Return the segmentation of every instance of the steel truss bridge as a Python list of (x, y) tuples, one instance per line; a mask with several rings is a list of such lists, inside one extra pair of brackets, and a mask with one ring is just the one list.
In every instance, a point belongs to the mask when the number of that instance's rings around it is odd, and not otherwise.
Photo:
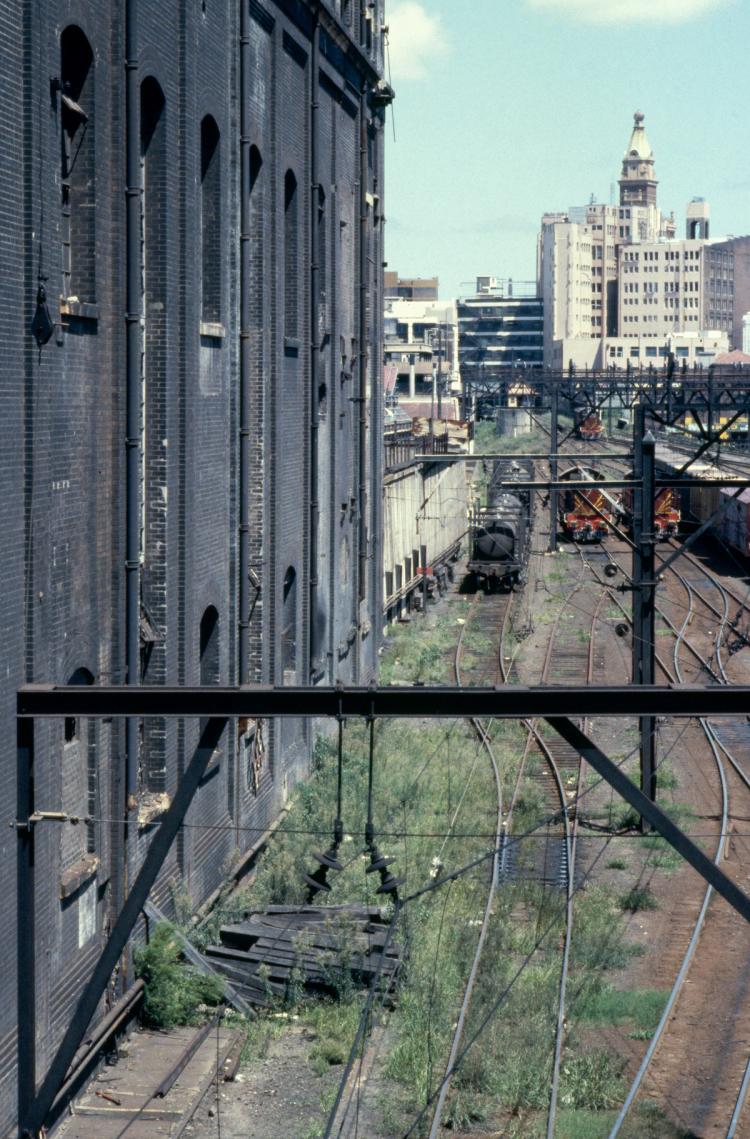
[(486, 369), (479, 364), (463, 364), (462, 371), (464, 408), (467, 412), (483, 399), (498, 405), (506, 406), (512, 393), (517, 398), (518, 389), (528, 389), (528, 404), (541, 410), (550, 410), (556, 397), (560, 411), (580, 416), (603, 409), (631, 409), (638, 404), (646, 408), (651, 418), (666, 425), (688, 416), (692, 417), (701, 438), (710, 434), (719, 417), (750, 412), (750, 365), (740, 366), (711, 365), (707, 368), (683, 369), (668, 365), (664, 368), (610, 369), (599, 371), (568, 371), (522, 368)]

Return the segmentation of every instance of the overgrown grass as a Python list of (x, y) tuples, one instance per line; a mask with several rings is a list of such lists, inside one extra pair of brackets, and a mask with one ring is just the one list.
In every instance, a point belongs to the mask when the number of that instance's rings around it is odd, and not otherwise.
[(657, 909), (659, 904), (656, 898), (649, 887), (635, 886), (618, 898), (618, 904), (623, 911), (634, 913)]
[[(475, 454), (480, 455), (489, 453), (508, 454), (542, 453), (548, 448), (549, 438), (541, 429), (535, 428), (530, 432), (514, 437), (498, 434), (493, 421), (483, 420), (476, 423), (475, 427), (474, 450)], [(542, 414), (537, 413), (539, 419), (543, 422), (548, 422), (549, 417)]]
[[(622, 1139), (688, 1139), (687, 1133), (671, 1124), (657, 1106), (648, 1100), (637, 1104), (624, 1124), (621, 1130)], [(555, 1139), (607, 1139), (616, 1118), (616, 1111), (606, 1111), (596, 1114), (583, 1110), (564, 1110), (558, 1113)], [(541, 1124), (539, 1129), (535, 1134), (541, 1138), (544, 1134), (544, 1129)], [(517, 1136), (521, 1133), (510, 1130), (508, 1136)]]
[[(382, 1134), (398, 1134), (434, 1091), (443, 1073), (449, 1044), (479, 929), (486, 893), (495, 795), (488, 766), (472, 734), (462, 722), (378, 722), (376, 729), (375, 825), (379, 849), (396, 859), (392, 871), (407, 878), (402, 894), (429, 881), (435, 857), (448, 872), (485, 855), (476, 869), (404, 908), (398, 922), (403, 965), (397, 1005), (390, 1018), (383, 1070), (393, 1092)], [(482, 1031), (455, 1075), (446, 1122), (457, 1129), (500, 1117), (509, 1121), (507, 1134), (532, 1135), (548, 1104), (564, 912), (563, 894), (521, 879), (505, 885), (498, 895), (464, 1040)], [(620, 1024), (641, 1033), (649, 1030), (662, 994), (621, 993), (605, 980), (642, 949), (625, 941), (623, 912), (610, 888), (592, 886), (576, 895), (571, 960), (571, 1026), (561, 1083), (563, 1117), (557, 1135), (606, 1135), (602, 1125), (623, 1092), (622, 1065), (617, 1055), (593, 1049), (578, 1038), (577, 1025)], [(288, 815), (260, 862), (253, 887), (223, 900), (214, 927), (270, 903), (299, 903), (306, 897), (303, 874), (313, 866), (311, 854), (327, 845), (333, 829), (337, 760), (336, 741), (321, 737), (314, 750), (315, 778), (295, 790)], [(365, 874), (364, 826), (367, 784), (367, 726), (350, 721), (345, 727), (342, 814), (346, 834), (340, 853), (345, 872), (329, 876), (332, 892), (315, 900), (330, 905), (354, 901), (376, 903), (377, 876)], [(391, 632), (380, 675), (384, 683), (439, 682), (450, 676), (451, 654), (460, 628), (452, 605), (450, 623), (437, 610)], [(320, 1076), (344, 1064), (363, 1008), (363, 995), (354, 990), (342, 966), (338, 1000), (298, 1006), (302, 1023), (315, 1035), (308, 1060)], [(499, 720), (491, 728), (506, 795), (514, 785), (524, 735), (515, 721)], [(535, 780), (526, 780), (516, 810), (516, 830), (533, 829), (546, 812), (542, 792)], [(477, 622), (466, 630), (466, 647), (477, 654), (485, 651), (492, 638)], [(255, 1028), (249, 1053), (260, 1056), (277, 1029)], [(450, 837), (453, 814), (465, 795), (455, 829), (464, 837)], [(310, 1135), (319, 1133), (319, 1124), (311, 1123)], [(524, 1130), (512, 1130), (523, 1116)]]
[(432, 610), (419, 620), (419, 635), (415, 636), (411, 625), (392, 625), (389, 630), (390, 650), (382, 657), (380, 669), (380, 683), (387, 685), (406, 684), (416, 682), (434, 684), (444, 681), (451, 668), (451, 653), (458, 639), (458, 627), (449, 624)]
[(255, 1019), (245, 1021), (245, 1036), (241, 1056), (241, 1064), (246, 1065), (267, 1057), (272, 1043), (276, 1039), (282, 1034), (286, 1027), (285, 1022), (260, 1012)]
[(596, 991), (588, 992), (575, 1006), (575, 1015), (584, 1023), (613, 1025), (632, 1024), (634, 1028), (647, 1032), (649, 1036), (655, 1031), (668, 995), (666, 991), (649, 989), (619, 990), (607, 985)]
[(146, 982), (142, 1016), (147, 1024), (160, 1028), (170, 1028), (175, 1026), (200, 1023), (205, 1017), (206, 1010), (217, 1006), (223, 999), (223, 984), (218, 977), (205, 975), (183, 961), (180, 946), (172, 926), (165, 922), (157, 925), (147, 945), (136, 947), (134, 951), (135, 972)]

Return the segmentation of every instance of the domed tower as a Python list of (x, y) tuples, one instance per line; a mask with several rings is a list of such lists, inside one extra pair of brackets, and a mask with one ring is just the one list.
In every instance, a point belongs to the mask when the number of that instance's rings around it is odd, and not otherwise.
[(638, 111), (634, 115), (634, 124), (632, 134), (623, 161), (620, 183), (620, 206), (643, 206), (656, 205), (657, 195), (657, 181), (655, 177), (654, 156), (643, 126), (644, 114)]

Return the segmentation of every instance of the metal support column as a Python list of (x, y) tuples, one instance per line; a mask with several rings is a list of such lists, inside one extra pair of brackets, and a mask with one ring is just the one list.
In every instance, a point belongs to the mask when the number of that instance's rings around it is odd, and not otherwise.
[(428, 594), (427, 571), (427, 549), (426, 545), (420, 545), (420, 559), (422, 570), (422, 589), (423, 611), (426, 615), (427, 609)]
[[(556, 456), (558, 447), (558, 412), (559, 390), (558, 383), (552, 380), (550, 387), (550, 408), (551, 412), (550, 435), (550, 456)], [(550, 528), (549, 551), (555, 553), (557, 546), (557, 516), (558, 490), (553, 486), (549, 493), (550, 519)], [(550, 457), (550, 477), (553, 484), (557, 482), (557, 458)]]
[[(645, 430), (645, 407), (640, 403), (634, 410), (634, 477), (637, 484), (633, 496), (633, 535), (634, 541), (632, 567), (633, 596), (632, 607), (632, 683), (638, 685), (653, 685), (655, 681), (655, 600), (654, 473), (655, 441), (651, 433)], [(653, 801), (656, 797), (655, 721), (654, 716), (640, 716), (639, 722), (641, 785), (643, 792)], [(642, 827), (647, 827), (646, 821), (642, 818)]]
[(26, 1119), (36, 1091), (36, 992), (35, 959), (36, 955), (34, 881), (35, 847), (34, 823), (30, 821), (35, 808), (34, 795), (34, 720), (17, 719), (17, 1044), (18, 1120)]
[[(642, 492), (641, 577), (641, 604), (642, 684), (651, 685), (655, 684), (655, 595), (656, 585), (655, 566), (654, 479), (655, 439), (649, 430), (645, 432), (642, 445), (643, 488)], [(641, 750), (641, 786), (643, 791), (652, 801), (656, 800), (657, 787), (656, 758), (655, 717), (641, 717), (640, 728)]]

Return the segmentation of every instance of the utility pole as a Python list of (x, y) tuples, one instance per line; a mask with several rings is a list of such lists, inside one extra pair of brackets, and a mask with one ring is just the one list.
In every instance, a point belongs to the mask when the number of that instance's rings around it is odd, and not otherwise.
[(439, 420), (442, 419), (442, 394), (443, 372), (442, 366), (443, 356), (443, 323), (438, 325), (438, 363), (437, 386), (437, 416)]
[[(551, 412), (550, 435), (550, 478), (553, 485), (557, 480), (558, 470), (557, 466), (558, 432), (558, 412), (559, 386), (555, 379), (550, 377), (550, 408)], [(550, 514), (550, 528), (549, 551), (555, 553), (557, 546), (557, 514), (558, 490), (552, 485), (549, 496)]]
[[(655, 681), (655, 576), (654, 487), (655, 440), (651, 432), (646, 430), (644, 405), (640, 403), (634, 410), (634, 478), (636, 483), (633, 496), (633, 538), (632, 585), (633, 595), (632, 618), (632, 683), (638, 685), (653, 685)], [(641, 790), (654, 802), (657, 789), (655, 754), (655, 717), (642, 715), (639, 719)], [(641, 823), (643, 830), (647, 826), (642, 818)]]
[(420, 558), (422, 570), (422, 590), (423, 612), (425, 615), (427, 612), (428, 593), (427, 572), (427, 549), (426, 545), (420, 545)]

